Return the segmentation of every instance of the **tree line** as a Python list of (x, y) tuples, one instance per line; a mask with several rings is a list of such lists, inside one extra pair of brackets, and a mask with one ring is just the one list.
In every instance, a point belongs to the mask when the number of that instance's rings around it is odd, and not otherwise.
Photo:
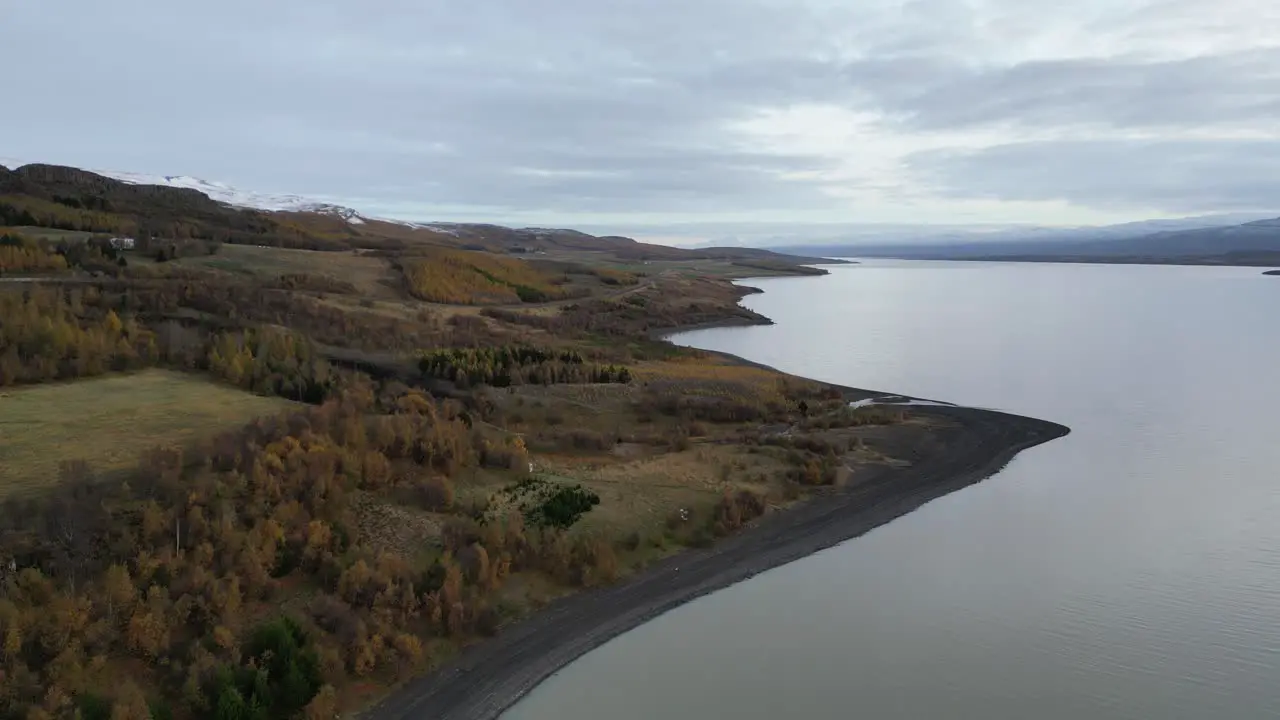
[(581, 354), (575, 351), (546, 349), (526, 346), (475, 347), (473, 348), (451, 348), (424, 353), (419, 362), (419, 369), (425, 376), (448, 380), (464, 387), (484, 384), (497, 387), (525, 384), (594, 383), (628, 383), (631, 379), (631, 371), (623, 366), (587, 364)]
[(12, 272), (55, 272), (67, 269), (67, 260), (52, 250), (47, 242), (39, 242), (14, 232), (6, 231), (0, 233), (0, 275)]
[(123, 318), (112, 310), (94, 306), (92, 294), (77, 290), (64, 293), (58, 289), (33, 286), (20, 291), (0, 291), (0, 386), (75, 378), (152, 365), (160, 358), (154, 334), (130, 317)]
[(223, 381), (260, 394), (274, 395), (312, 404), (320, 403), (338, 388), (340, 375), (317, 351), (309, 338), (287, 329), (269, 326), (217, 329), (166, 321), (149, 328), (135, 313), (128, 312), (125, 296), (110, 297), (95, 286), (37, 287), (0, 293), (0, 386), (89, 377), (106, 373), (161, 365), (191, 371), (207, 371)]
[(74, 231), (136, 234), (138, 226), (136, 222), (100, 211), (69, 207), (53, 201), (31, 197), (11, 196), (0, 196), (0, 225), (19, 226), (34, 226)]
[(440, 314), (425, 309), (412, 316), (400, 317), (326, 302), (323, 297), (298, 291), (332, 292), (343, 288), (333, 284), (319, 284), (285, 275), (275, 281), (261, 282), (241, 278), (216, 277), (174, 266), (161, 279), (137, 278), (104, 279), (98, 283), (104, 292), (119, 298), (118, 303), (153, 323), (176, 317), (186, 320), (198, 315), (200, 322), (232, 326), (263, 325), (284, 325), (322, 344), (371, 351), (401, 351), (429, 347), (464, 345), (508, 344), (516, 339), (513, 333), (474, 317), (458, 316), (447, 320)]

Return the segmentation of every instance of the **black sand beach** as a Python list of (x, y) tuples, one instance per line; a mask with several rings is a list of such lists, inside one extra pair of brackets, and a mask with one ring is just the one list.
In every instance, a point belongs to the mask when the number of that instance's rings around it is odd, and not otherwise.
[[(881, 467), (861, 478), (855, 485), (815, 497), (786, 510), (770, 513), (755, 525), (706, 549), (688, 551), (664, 560), (616, 586), (582, 592), (554, 603), (530, 618), (503, 629), (495, 637), (470, 648), (441, 670), (408, 683), (362, 716), (374, 720), (429, 718), (437, 720), (485, 720), (499, 716), (539, 683), (590, 650), (660, 614), (699, 597), (865, 533), (917, 509), (929, 501), (978, 482), (998, 472), (1021, 451), (1068, 434), (1068, 427), (1049, 422), (986, 410), (960, 407), (916, 406), (913, 415), (938, 421), (939, 428), (906, 438), (894, 456), (911, 462), (906, 468)], [(877, 393), (849, 390), (849, 395), (871, 396)]]

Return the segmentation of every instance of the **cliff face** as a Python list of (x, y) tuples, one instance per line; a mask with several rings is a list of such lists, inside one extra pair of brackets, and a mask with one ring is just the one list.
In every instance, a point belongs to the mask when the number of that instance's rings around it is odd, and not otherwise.
[(121, 212), (138, 212), (155, 209), (157, 205), (166, 209), (186, 214), (221, 214), (227, 212), (227, 208), (195, 190), (151, 185), (133, 185), (77, 168), (52, 165), (32, 164), (21, 167), (11, 173), (26, 183), (26, 193), (48, 199), (54, 197), (94, 197)]
[(0, 166), (0, 194), (21, 194), (28, 195), (42, 192), (38, 185), (26, 180), (19, 172)]

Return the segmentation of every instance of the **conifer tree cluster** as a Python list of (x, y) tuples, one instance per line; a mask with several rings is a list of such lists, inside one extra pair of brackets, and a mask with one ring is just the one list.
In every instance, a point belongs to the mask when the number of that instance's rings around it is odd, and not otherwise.
[(483, 384), (495, 387), (528, 384), (603, 383), (628, 383), (631, 379), (630, 370), (624, 366), (588, 364), (580, 353), (573, 351), (560, 351), (524, 346), (493, 347), (444, 349), (427, 353), (419, 360), (419, 369), (426, 376), (448, 380), (465, 387)]

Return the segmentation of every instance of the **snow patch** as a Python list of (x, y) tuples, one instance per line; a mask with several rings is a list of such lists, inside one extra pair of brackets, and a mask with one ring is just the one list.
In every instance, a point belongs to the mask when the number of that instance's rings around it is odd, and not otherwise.
[(89, 171), (131, 184), (140, 185), (157, 185), (198, 191), (221, 203), (235, 207), (278, 212), (309, 212), (333, 215), (353, 224), (364, 224), (364, 219), (355, 209), (291, 194), (276, 194), (242, 190), (221, 182), (180, 175), (165, 175), (161, 176), (138, 173), (93, 169)]
[(459, 229), (447, 223), (408, 223), (413, 227), (432, 231), (456, 237), (460, 235)]
[[(292, 194), (268, 193), (243, 190), (222, 182), (205, 180), (200, 178), (182, 175), (162, 175), (87, 168), (88, 171), (134, 185), (156, 185), (174, 188), (195, 190), (206, 195), (215, 201), (233, 207), (274, 212), (306, 212), (327, 214), (341, 218), (351, 225), (362, 225), (370, 221), (386, 222), (413, 228), (421, 228), (459, 237), (462, 225), (451, 223), (423, 223), (387, 218), (365, 216), (352, 208)], [(32, 162), (0, 156), (0, 165), (13, 170)]]
[(222, 182), (210, 181), (183, 175), (153, 175), (138, 173), (91, 169), (90, 171), (131, 184), (140, 185), (156, 185), (182, 189), (196, 190), (219, 202), (238, 207), (275, 211), (297, 211), (316, 202), (294, 195), (272, 194), (240, 190)]

